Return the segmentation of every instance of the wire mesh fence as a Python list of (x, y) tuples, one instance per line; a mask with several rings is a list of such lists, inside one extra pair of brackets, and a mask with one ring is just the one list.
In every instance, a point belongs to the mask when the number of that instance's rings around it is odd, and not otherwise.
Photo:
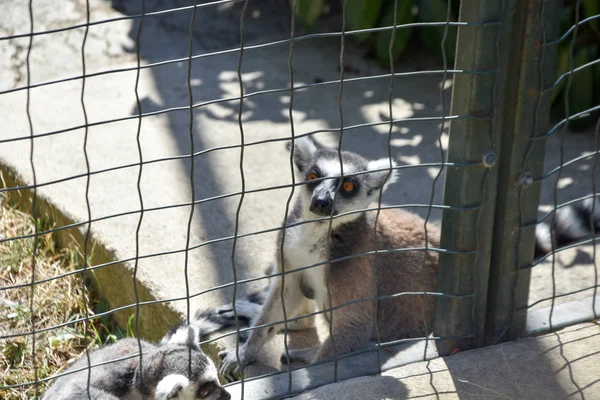
[[(178, 321), (193, 326), (206, 352), (229, 382), (224, 388), (238, 398), (276, 398), (349, 377), (378, 372), (406, 362), (422, 360), (596, 318), (597, 271), (595, 258), (596, 168), (598, 121), (587, 136), (570, 134), (569, 125), (598, 118), (600, 84), (597, 39), (600, 17), (592, 2), (462, 0), (458, 18), (452, 18), (454, 2), (442, 2), (444, 19), (426, 20), (423, 2), (389, 1), (384, 25), (357, 29), (351, 18), (361, 1), (313, 2), (330, 11), (311, 31), (299, 24), (308, 2), (210, 1), (77, 1), (59, 6), (41, 0), (2, 5), (9, 21), (0, 28), (0, 42), (13, 56), (0, 92), (4, 119), (0, 148), (3, 198), (31, 212), (32, 228), (0, 238), (0, 247), (23, 243), (30, 249), (19, 261), (7, 260), (0, 294), (4, 303), (0, 339), (6, 370), (12, 372), (0, 390), (16, 398), (40, 397), (50, 383), (76, 386), (82, 399), (97, 396), (96, 376), (106, 367), (128, 364), (128, 373), (144, 375), (163, 346), (185, 344), (189, 350), (185, 379), (192, 381), (196, 342), (167, 333)], [(106, 300), (56, 321), (40, 299), (60, 281), (77, 286), (75, 294), (84, 303), (95, 297)], [(74, 250), (77, 268), (41, 275), (49, 239)], [(52, 348), (68, 334), (78, 338), (80, 362), (49, 368)], [(107, 354), (96, 349), (98, 322), (109, 319), (127, 330)], [(368, 36), (384, 40), (388, 63), (383, 70), (365, 56), (356, 42)], [(559, 254), (589, 243), (592, 254), (584, 270), (562, 267)], [(436, 28), (440, 58), (421, 55), (416, 31)], [(560, 310), (562, 299), (582, 301), (590, 311), (568, 316)], [(592, 88), (590, 104), (574, 112), (572, 100), (586, 84)], [(220, 389), (220, 383), (205, 378), (195, 383), (202, 398)], [(119, 390), (158, 391), (160, 380), (149, 380)], [(395, 63), (395, 48), (412, 31), (405, 56)], [(556, 67), (565, 53), (568, 67), (556, 77)], [(563, 194), (576, 185), (577, 199)], [(554, 100), (565, 114), (550, 111)], [(223, 327), (236, 328), (231, 332), (212, 332)], [(25, 367), (31, 374), (11, 374)]]
[[(532, 181), (541, 186), (541, 196), (540, 209), (537, 220), (533, 221), (533, 214), (521, 222), (525, 230), (535, 227), (538, 246), (535, 259), (520, 266), (519, 273), (527, 283), (531, 278), (531, 288), (529, 293), (522, 287), (517, 309), (522, 316), (528, 310), (527, 322), (534, 330), (538, 329), (539, 321), (544, 320), (544, 330), (557, 329), (578, 321), (588, 320), (597, 318), (597, 272), (595, 240), (597, 227), (596, 192), (596, 167), (598, 126), (598, 78), (591, 77), (600, 59), (595, 45), (589, 46), (597, 40), (598, 7), (587, 2), (564, 2), (560, 35), (555, 39), (544, 37), (544, 51), (558, 52), (558, 74), (550, 80), (550, 84), (541, 81), (541, 95), (551, 97), (556, 109), (549, 128), (539, 136), (539, 141), (546, 142), (546, 154), (551, 156), (551, 161), (531, 176)], [(589, 89), (596, 94), (586, 99), (586, 89), (580, 89), (582, 81), (588, 82)], [(569, 142), (583, 142), (578, 150), (570, 149)], [(540, 291), (536, 282), (543, 279), (547, 286)], [(575, 305), (577, 312), (566, 310)], [(573, 131), (580, 133), (574, 136)]]

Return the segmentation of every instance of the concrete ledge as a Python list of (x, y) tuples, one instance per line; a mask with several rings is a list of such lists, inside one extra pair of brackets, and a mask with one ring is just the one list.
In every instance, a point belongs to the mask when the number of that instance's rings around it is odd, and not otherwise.
[(594, 300), (596, 312), (600, 312), (600, 297), (595, 297), (590, 297), (583, 299), (555, 305), (553, 309), (551, 324), (550, 323), (550, 318), (552, 307), (546, 307), (528, 312), (526, 318), (526, 335), (533, 336), (542, 334), (561, 329), (574, 324), (591, 321), (595, 319), (594, 310)]

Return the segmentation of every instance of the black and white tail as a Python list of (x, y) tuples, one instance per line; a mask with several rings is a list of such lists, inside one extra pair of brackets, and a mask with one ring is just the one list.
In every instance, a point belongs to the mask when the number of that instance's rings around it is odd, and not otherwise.
[[(201, 335), (207, 335), (229, 327), (236, 327), (236, 321), (235, 316), (236, 312), (238, 320), (241, 326), (249, 326), (254, 319), (258, 316), (266, 298), (268, 289), (266, 287), (264, 290), (251, 293), (244, 298), (236, 301), (235, 314), (234, 309), (232, 302), (222, 306), (197, 312), (195, 317), (191, 324), (197, 327)], [(244, 342), (247, 335), (242, 334), (241, 338)]]
[[(233, 302), (222, 306), (205, 310), (199, 310), (196, 314), (194, 318), (190, 323), (199, 331), (200, 336), (204, 336), (218, 331), (225, 328), (236, 327), (236, 315), (240, 326), (249, 326), (258, 316), (270, 290), (270, 285), (261, 290), (249, 293), (249, 294), (235, 302), (235, 312), (234, 312)], [(264, 272), (266, 276), (274, 274), (276, 267), (273, 263)], [(247, 339), (248, 331), (240, 332), (240, 340), (244, 342)]]
[[(189, 327), (184, 320), (170, 329), (160, 343), (166, 343), (179, 336), (187, 334), (188, 329), (192, 329), (197, 338), (204, 338), (205, 336), (225, 328), (236, 326), (235, 316), (232, 303), (221, 306), (201, 311), (199, 310), (190, 322)], [(242, 299), (236, 301), (236, 311), (240, 327), (250, 325), (253, 320), (257, 317), (266, 298), (268, 288), (264, 290), (251, 293)], [(247, 332), (240, 332), (240, 339), (243, 343), (247, 338)]]
[[(583, 239), (591, 238), (596, 232), (600, 232), (600, 201), (594, 198), (589, 198), (558, 209), (556, 213), (554, 226), (552, 230), (549, 223), (544, 222), (537, 225), (536, 230), (536, 238), (535, 259), (539, 258), (551, 252), (552, 250), (552, 237), (554, 237), (554, 250), (572, 244)], [(548, 217), (545, 221), (550, 221), (552, 217)], [(592, 216), (592, 224), (589, 223)]]

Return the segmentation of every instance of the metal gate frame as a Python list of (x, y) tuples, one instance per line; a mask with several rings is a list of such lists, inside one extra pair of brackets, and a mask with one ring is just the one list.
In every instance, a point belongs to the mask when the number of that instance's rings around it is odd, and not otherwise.
[(532, 177), (541, 175), (544, 163), (545, 138), (551, 103), (551, 91), (543, 90), (554, 82), (557, 47), (544, 44), (559, 37), (562, 2), (537, 0), (462, 0), (459, 21), (502, 21), (494, 27), (459, 28), (455, 70), (495, 70), (495, 74), (455, 74), (454, 79), (451, 115), (479, 115), (482, 119), (459, 119), (451, 121), (447, 162), (462, 164), (477, 164), (472, 168), (449, 167), (446, 175), (444, 204), (451, 207), (443, 213), (441, 248), (467, 251), (476, 250), (473, 254), (455, 255), (441, 254), (438, 272), (438, 292), (454, 294), (458, 296), (437, 298), (434, 334), (439, 337), (472, 335), (469, 339), (441, 341), (438, 349), (441, 355), (451, 353), (455, 348), (466, 349), (497, 343), (520, 336), (524, 331), (526, 313), (514, 311), (527, 303), (530, 273), (518, 267), (533, 262), (536, 225), (541, 183)]

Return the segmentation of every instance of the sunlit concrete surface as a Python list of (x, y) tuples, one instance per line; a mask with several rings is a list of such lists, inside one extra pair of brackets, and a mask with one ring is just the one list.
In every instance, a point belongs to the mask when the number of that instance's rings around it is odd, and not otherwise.
[(596, 323), (587, 323), (573, 326), (557, 332), (534, 338), (529, 338), (481, 349), (463, 352), (455, 355), (424, 362), (416, 363), (390, 370), (377, 376), (356, 378), (306, 392), (294, 398), (299, 400), (368, 399), (487, 399), (492, 398), (533, 400), (538, 399), (600, 399), (600, 326)]

